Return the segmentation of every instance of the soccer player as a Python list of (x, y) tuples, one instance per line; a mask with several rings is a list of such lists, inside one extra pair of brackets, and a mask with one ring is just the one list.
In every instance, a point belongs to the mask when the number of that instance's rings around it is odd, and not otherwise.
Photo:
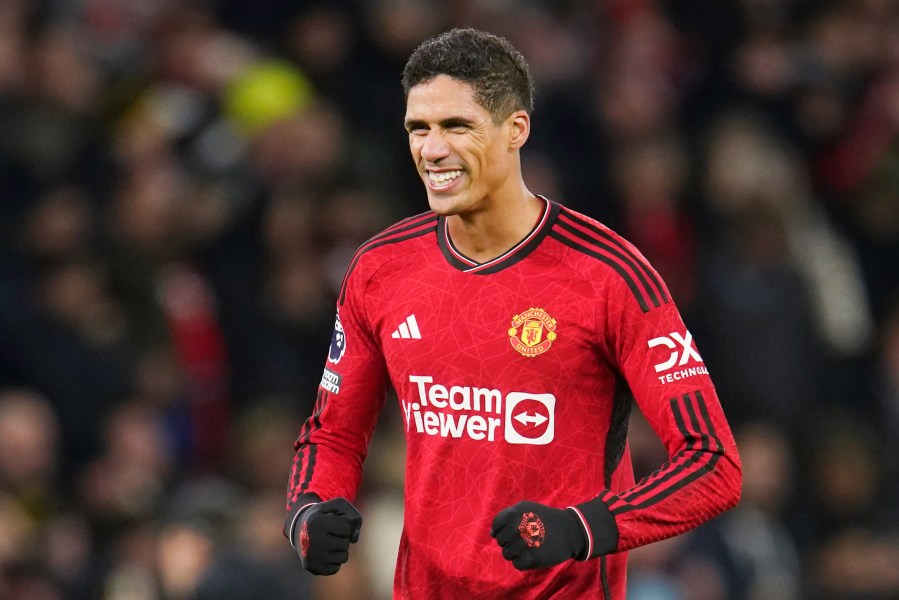
[[(397, 223), (361, 246), (350, 263), (338, 297), (335, 327), (314, 411), (299, 433), (289, 484), (285, 532), (309, 572), (336, 573), (360, 533), (362, 518), (353, 505), (369, 441), (390, 385), (398, 395), (407, 441), (404, 525), (395, 575), (394, 598), (407, 600), (624, 598), (627, 550), (688, 531), (739, 502), (742, 472), (733, 438), (703, 360), (663, 281), (636, 248), (602, 224), (525, 188), (519, 154), (530, 134), (533, 86), (524, 58), (503, 38), (471, 29), (455, 29), (425, 41), (410, 57), (403, 73), (406, 107), (405, 121), (412, 157), (426, 191), (430, 210)], [(635, 401), (664, 444), (670, 458), (652, 474), (635, 484), (627, 443), (628, 416)]]

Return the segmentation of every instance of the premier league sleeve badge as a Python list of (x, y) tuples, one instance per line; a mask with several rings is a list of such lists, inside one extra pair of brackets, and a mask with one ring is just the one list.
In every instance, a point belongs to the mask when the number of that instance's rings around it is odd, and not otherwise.
[(345, 353), (346, 349), (346, 338), (344, 330), (338, 313), (336, 318), (329, 349), (328, 360), (330, 363), (337, 364), (341, 360)]

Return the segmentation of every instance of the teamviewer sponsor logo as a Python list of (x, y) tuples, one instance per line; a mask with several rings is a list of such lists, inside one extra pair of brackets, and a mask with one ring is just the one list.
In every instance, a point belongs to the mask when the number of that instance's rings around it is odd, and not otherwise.
[(538, 394), (522, 392), (510, 392), (504, 396), (500, 390), (470, 386), (447, 386), (434, 382), (433, 377), (411, 375), (408, 380), (416, 386), (415, 399), (411, 401), (401, 400), (407, 431), (446, 438), (467, 438), (480, 441), (493, 442), (504, 441), (509, 444), (546, 445), (554, 440), (555, 397), (548, 393)]
[(550, 443), (554, 437), (554, 421), (555, 397), (551, 394), (532, 394), (512, 392), (506, 396), (506, 410), (505, 437), (506, 441), (512, 444), (520, 444), (543, 445)]

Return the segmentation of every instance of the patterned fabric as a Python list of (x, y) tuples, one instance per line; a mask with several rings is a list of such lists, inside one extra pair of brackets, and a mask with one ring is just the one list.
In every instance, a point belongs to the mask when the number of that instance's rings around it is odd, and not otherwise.
[[(349, 268), (338, 301), (335, 334), (314, 413), (300, 431), (288, 494), (288, 521), (311, 493), (325, 499), (342, 496), (352, 500), (359, 484), (366, 450), (389, 385), (396, 389), (405, 426), (407, 447), (405, 515), (393, 596), (407, 600), (471, 598), (624, 598), (627, 550), (684, 532), (734, 505), (739, 498), (740, 466), (733, 439), (702, 358), (661, 278), (633, 246), (598, 222), (548, 200), (532, 233), (502, 256), (483, 264), (468, 259), (452, 245), (444, 219), (428, 212), (402, 221), (360, 247)], [(590, 529), (590, 559), (522, 573), (505, 560), (489, 534), (492, 519), (501, 510), (524, 499), (556, 507), (577, 506)], [(668, 450), (669, 461), (636, 485), (626, 443), (627, 420), (634, 400)]]

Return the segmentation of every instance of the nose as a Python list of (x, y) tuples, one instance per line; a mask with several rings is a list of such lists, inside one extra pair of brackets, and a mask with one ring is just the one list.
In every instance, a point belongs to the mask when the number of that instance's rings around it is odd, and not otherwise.
[(432, 128), (425, 137), (421, 150), (422, 158), (427, 161), (435, 163), (448, 156), (450, 152), (449, 145), (440, 132)]

